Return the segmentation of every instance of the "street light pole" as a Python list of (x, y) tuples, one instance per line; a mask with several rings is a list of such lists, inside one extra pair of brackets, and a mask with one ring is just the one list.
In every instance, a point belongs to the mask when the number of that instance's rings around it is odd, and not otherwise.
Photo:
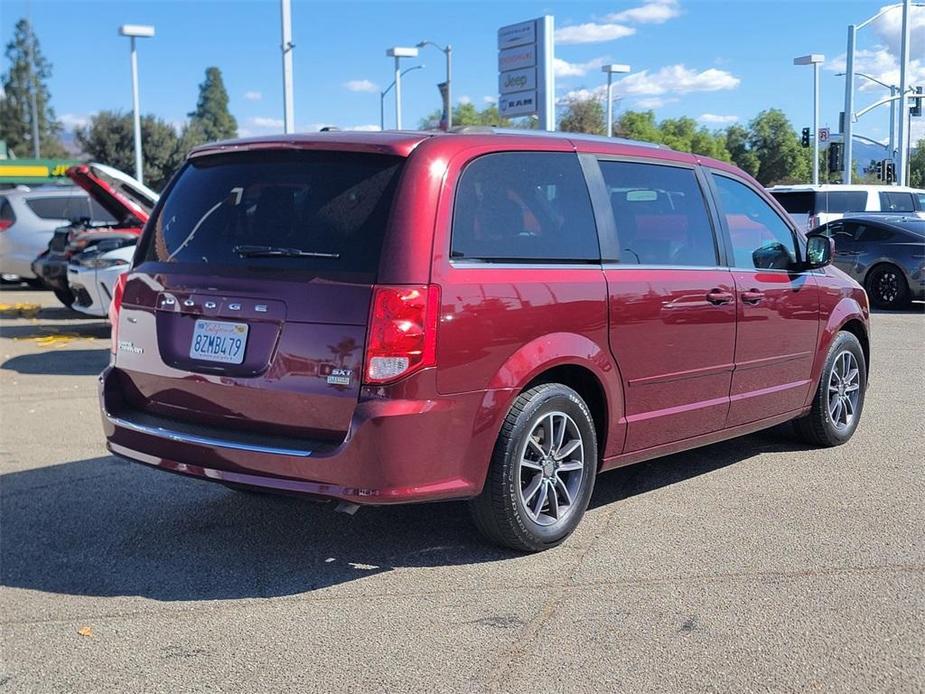
[(283, 62), (284, 125), (284, 131), (287, 135), (295, 131), (294, 120), (293, 85), (292, 69), (293, 65), (292, 56), (293, 47), (291, 28), (291, 0), (281, 0), (281, 29), (282, 41), (281, 45)]
[(401, 100), (401, 78), (400, 59), (404, 57), (417, 57), (419, 52), (418, 48), (414, 47), (395, 47), (387, 49), (386, 56), (394, 58), (395, 87), (396, 121), (396, 129), (401, 131), (402, 127)]
[(149, 38), (155, 36), (155, 30), (154, 26), (138, 25), (122, 25), (119, 30), (120, 35), (130, 37), (130, 52), (132, 84), (133, 118), (134, 142), (135, 176), (139, 183), (143, 183), (143, 165), (141, 132), (137, 57), (136, 46), (136, 38)]
[(418, 43), (416, 48), (423, 48), (428, 45), (432, 46), (445, 54), (446, 62), (446, 129), (449, 131), (452, 127), (452, 71), (451, 62), (452, 46), (448, 44), (445, 48), (432, 41), (426, 40)]
[(629, 73), (631, 69), (629, 65), (621, 64), (609, 64), (602, 66), (601, 71), (607, 74), (607, 89), (606, 93), (607, 107), (607, 126), (606, 130), (608, 138), (613, 136), (613, 97), (612, 93), (613, 79), (613, 74), (622, 74)]
[(793, 65), (813, 65), (814, 70), (813, 77), (813, 126), (812, 130), (813, 140), (813, 164), (812, 168), (813, 180), (814, 185), (819, 185), (819, 139), (818, 135), (820, 106), (820, 70), (821, 66), (824, 61), (824, 55), (820, 54), (811, 54), (793, 59)]
[[(393, 81), (386, 89), (380, 92), (380, 130), (385, 130), (384, 115), (384, 101), (387, 94), (395, 85), (395, 81)], [(407, 68), (401, 72), (401, 77), (412, 71), (427, 67), (423, 64)]]
[(844, 123), (843, 130), (843, 171), (842, 182), (850, 185), (852, 178), (852, 146), (854, 103), (854, 53), (856, 34), (856, 26), (852, 24), (848, 28), (848, 33), (846, 59)]
[(907, 141), (909, 136), (907, 91), (908, 87), (910, 35), (910, 22), (911, 0), (904, 0), (902, 12), (902, 35), (901, 48), (899, 98), (899, 111), (900, 117), (898, 139), (899, 149), (898, 182), (900, 186), (905, 186), (907, 182), (907, 164), (909, 156)]

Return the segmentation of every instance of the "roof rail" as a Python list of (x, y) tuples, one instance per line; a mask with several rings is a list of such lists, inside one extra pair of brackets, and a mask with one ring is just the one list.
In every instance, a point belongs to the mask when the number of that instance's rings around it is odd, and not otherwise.
[(501, 134), (529, 136), (588, 141), (603, 143), (621, 144), (659, 149), (672, 149), (660, 144), (626, 138), (557, 131), (552, 132), (539, 130), (481, 125), (465, 125), (452, 127), (448, 132), (454, 134)]

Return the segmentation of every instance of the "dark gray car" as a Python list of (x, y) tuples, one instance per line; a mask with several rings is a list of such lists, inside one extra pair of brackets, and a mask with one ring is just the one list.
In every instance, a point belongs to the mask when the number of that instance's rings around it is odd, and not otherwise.
[(913, 216), (868, 214), (848, 217), (830, 222), (811, 231), (809, 235), (825, 235), (835, 240), (834, 264), (864, 286), (873, 306), (886, 309), (902, 308), (914, 299), (925, 299), (925, 220)]

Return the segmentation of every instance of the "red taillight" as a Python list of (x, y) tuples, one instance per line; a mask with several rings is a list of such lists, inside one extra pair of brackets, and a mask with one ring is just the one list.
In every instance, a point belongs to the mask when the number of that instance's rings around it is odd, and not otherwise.
[(118, 278), (114, 287), (112, 299), (108, 311), (108, 317), (111, 324), (111, 351), (114, 355), (117, 351), (118, 341), (118, 330), (119, 314), (121, 309), (124, 291), (127, 278), (127, 273), (123, 273)]
[(383, 384), (393, 381), (436, 363), (436, 335), (440, 296), (438, 285), (420, 285), (416, 286), (374, 286), (366, 350), (363, 381), (368, 384)]
[(11, 227), (14, 221), (5, 219), (0, 219), (0, 232), (4, 231)]

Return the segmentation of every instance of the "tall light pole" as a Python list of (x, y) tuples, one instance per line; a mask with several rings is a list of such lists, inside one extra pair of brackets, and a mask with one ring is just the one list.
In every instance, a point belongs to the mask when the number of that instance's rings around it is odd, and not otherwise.
[(820, 70), (821, 66), (824, 61), (824, 55), (820, 54), (811, 54), (802, 56), (793, 59), (793, 65), (813, 65), (813, 126), (812, 130), (813, 144), (813, 161), (812, 172), (814, 185), (819, 185), (819, 138), (818, 134), (820, 107)]
[(401, 75), (400, 62), (401, 58), (408, 58), (417, 57), (419, 53), (419, 49), (415, 47), (393, 47), (386, 50), (386, 56), (394, 58), (395, 88), (396, 122), (396, 130), (402, 130), (401, 107)]
[[(890, 90), (890, 117), (889, 140), (890, 159), (895, 162), (896, 144), (896, 118), (897, 86), (888, 84), (868, 74), (859, 72), (855, 72), (855, 76), (866, 79)], [(834, 75), (841, 77), (846, 76), (844, 72)]]
[(909, 148), (907, 144), (909, 133), (908, 83), (910, 40), (910, 24), (911, 0), (904, 0), (902, 14), (902, 32), (900, 66), (900, 73), (899, 112), (900, 116), (898, 137), (899, 143), (898, 182), (900, 186), (906, 186), (908, 181), (907, 164), (909, 157)]
[(429, 45), (439, 50), (445, 54), (446, 60), (446, 128), (448, 132), (452, 127), (452, 103), (451, 62), (452, 46), (448, 44), (445, 48), (433, 42), (425, 40), (418, 43), (416, 48), (423, 48)]
[[(396, 84), (394, 80), (385, 90), (380, 91), (380, 130), (385, 130), (384, 117), (384, 101), (387, 94)], [(427, 67), (423, 64), (410, 67), (402, 71), (400, 76), (403, 76), (412, 71)]]
[[(844, 166), (843, 183), (850, 183), (852, 174), (852, 144), (854, 109), (854, 80), (855, 76), (854, 63), (856, 36), (857, 31), (872, 23), (888, 12), (903, 7), (902, 33), (902, 56), (900, 70), (901, 87), (899, 97), (900, 110), (899, 117), (899, 134), (900, 164), (905, 163), (906, 157), (901, 154), (906, 149), (905, 144), (908, 128), (903, 126), (907, 104), (907, 97), (905, 90), (909, 64), (908, 59), (909, 46), (910, 10), (912, 6), (923, 7), (925, 3), (903, 0), (903, 4), (895, 4), (883, 7), (877, 14), (856, 25), (852, 24), (848, 28), (845, 82), (844, 151)], [(905, 173), (899, 173), (900, 184), (905, 184), (906, 177)]]
[(291, 0), (281, 0), (281, 30), (282, 40), (281, 45), (283, 69), (284, 119), (284, 131), (287, 135), (295, 131), (294, 120), (293, 88), (292, 67), (292, 51), (295, 46), (292, 42), (291, 19)]
[(602, 66), (602, 72), (607, 73), (607, 137), (613, 137), (613, 109), (612, 82), (614, 74), (620, 74), (629, 73), (631, 69), (629, 65), (621, 64), (610, 64)]
[(131, 69), (132, 77), (132, 89), (134, 134), (135, 178), (143, 184), (143, 168), (139, 97), (138, 74), (136, 43), (136, 38), (149, 38), (155, 36), (155, 27), (148, 25), (127, 25), (120, 26), (119, 34), (130, 38)]

